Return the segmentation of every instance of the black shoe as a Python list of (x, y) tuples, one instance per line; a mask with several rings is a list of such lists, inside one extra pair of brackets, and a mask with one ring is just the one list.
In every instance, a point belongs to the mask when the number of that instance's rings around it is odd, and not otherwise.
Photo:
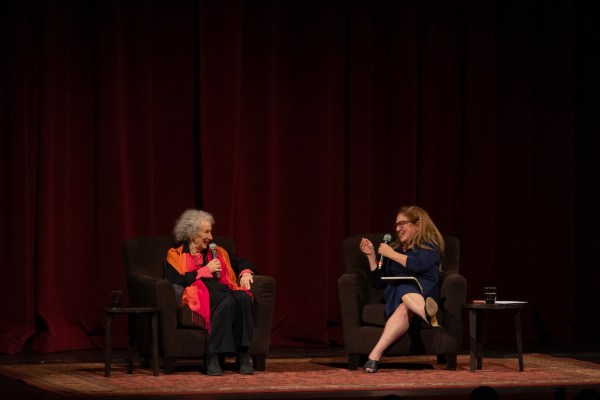
[(223, 375), (223, 372), (220, 365), (219, 359), (219, 355), (217, 354), (211, 354), (206, 357), (208, 361), (207, 364), (206, 370), (206, 374), (210, 376), (219, 376)]
[(434, 299), (430, 297), (428, 297), (425, 302), (425, 310), (426, 322), (433, 327), (440, 327), (440, 325), (438, 324), (436, 315), (438, 310), (438, 306)]
[(378, 370), (378, 361), (368, 359), (365, 363), (363, 367), (365, 372), (370, 373), (376, 373)]
[(237, 359), (237, 363), (239, 367), (239, 373), (245, 375), (250, 375), (254, 374), (254, 369), (253, 369), (250, 357), (248, 353), (239, 353)]

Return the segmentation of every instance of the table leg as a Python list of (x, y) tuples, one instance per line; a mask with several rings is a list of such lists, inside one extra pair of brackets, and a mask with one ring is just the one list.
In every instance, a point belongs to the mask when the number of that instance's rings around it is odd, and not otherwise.
[(159, 376), (159, 369), (158, 348), (159, 344), (158, 335), (158, 317), (156, 312), (151, 314), (152, 343), (153, 371), (154, 376)]
[(476, 324), (476, 334), (477, 342), (476, 346), (477, 364), (477, 369), (482, 370), (483, 354), (483, 332), (484, 318), (485, 312), (481, 310), (476, 310), (477, 317)]
[(106, 318), (105, 333), (105, 358), (104, 377), (110, 377), (111, 368), (112, 348), (112, 325), (113, 315), (107, 314)]
[(469, 309), (469, 326), (470, 338), (469, 342), (470, 356), (470, 371), (475, 373), (476, 369), (476, 361), (477, 355), (476, 351), (477, 345), (477, 328), (476, 330), (477, 322), (477, 312), (473, 309)]
[(127, 374), (132, 374), (133, 368), (133, 356), (135, 345), (136, 330), (137, 318), (137, 314), (128, 314), (128, 343), (126, 367)]
[(515, 328), (516, 334), (517, 350), (519, 366), (519, 371), (524, 371), (523, 358), (523, 351), (522, 338), (521, 315), (521, 310), (517, 309), (514, 316), (515, 320)]

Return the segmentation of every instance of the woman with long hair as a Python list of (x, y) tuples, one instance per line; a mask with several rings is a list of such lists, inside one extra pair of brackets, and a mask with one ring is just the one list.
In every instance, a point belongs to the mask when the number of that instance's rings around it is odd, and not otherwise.
[[(371, 352), (364, 366), (364, 371), (372, 373), (377, 372), (379, 361), (385, 350), (407, 332), (413, 316), (418, 316), (433, 327), (439, 326), (436, 317), (440, 293), (439, 282), (440, 263), (444, 250), (444, 239), (427, 212), (418, 206), (404, 206), (398, 211), (394, 227), (397, 237), (391, 244), (381, 243), (377, 251), (385, 262), (379, 267), (373, 243), (364, 237), (360, 243), (360, 249), (368, 258), (373, 281), (385, 286), (384, 297), (385, 301), (386, 323), (382, 335)], [(395, 280), (380, 279), (384, 277), (404, 278)]]

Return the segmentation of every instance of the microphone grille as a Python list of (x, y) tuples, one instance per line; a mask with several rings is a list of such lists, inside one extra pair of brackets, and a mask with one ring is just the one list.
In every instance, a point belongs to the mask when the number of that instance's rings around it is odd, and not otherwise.
[(391, 241), (392, 238), (390, 234), (385, 234), (383, 238), (384, 242), (388, 242)]
[(215, 243), (210, 243), (209, 248), (212, 250), (216, 250), (217, 246)]

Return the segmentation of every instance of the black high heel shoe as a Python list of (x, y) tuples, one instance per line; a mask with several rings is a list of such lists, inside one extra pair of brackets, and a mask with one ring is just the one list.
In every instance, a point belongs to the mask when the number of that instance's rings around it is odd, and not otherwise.
[(428, 297), (425, 302), (425, 310), (426, 322), (433, 327), (441, 327), (438, 323), (436, 315), (438, 310), (438, 306), (436, 302), (433, 298), (429, 297)]
[(363, 369), (364, 367), (364, 371), (368, 373), (376, 373), (378, 370), (378, 361), (377, 361), (369, 359), (365, 362)]

